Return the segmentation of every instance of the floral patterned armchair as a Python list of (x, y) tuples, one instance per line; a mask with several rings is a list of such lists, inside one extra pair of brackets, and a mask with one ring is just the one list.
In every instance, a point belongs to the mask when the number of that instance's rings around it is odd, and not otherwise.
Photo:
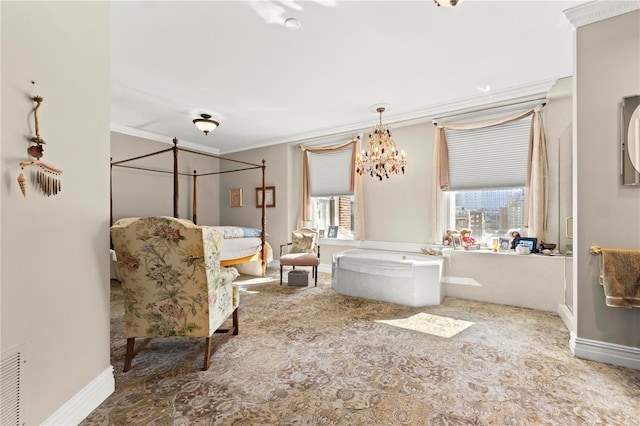
[[(191, 222), (170, 217), (122, 218), (111, 227), (111, 234), (124, 295), (125, 313), (125, 327), (127, 342), (124, 371), (129, 371), (134, 356), (154, 337), (184, 336), (206, 338), (203, 370), (208, 370), (210, 355), (233, 334), (237, 336), (239, 322), (238, 313), (239, 295), (237, 285), (231, 283), (238, 277), (237, 269), (220, 267), (219, 258), (223, 239), (221, 234), (209, 227), (195, 225)], [(216, 332), (225, 334), (211, 350), (212, 335)], [(228, 329), (218, 329), (232, 315), (232, 326)], [(144, 342), (134, 352), (135, 338), (147, 338)]]

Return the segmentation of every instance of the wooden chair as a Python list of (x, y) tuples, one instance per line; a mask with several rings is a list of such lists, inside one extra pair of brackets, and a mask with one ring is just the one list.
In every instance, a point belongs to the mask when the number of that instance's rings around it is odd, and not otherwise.
[(317, 230), (308, 228), (300, 228), (292, 233), (291, 242), (280, 245), (280, 256), (279, 260), (280, 266), (280, 285), (282, 285), (283, 279), (283, 266), (292, 266), (293, 270), (297, 266), (304, 266), (312, 268), (312, 275), (315, 279), (315, 286), (317, 286), (318, 275), (317, 270), (320, 260), (320, 247), (318, 243), (318, 235)]
[[(205, 338), (203, 371), (208, 369), (210, 356), (232, 335), (237, 335), (239, 330), (238, 306), (239, 302), (238, 286), (231, 283), (239, 276), (237, 269), (220, 267), (220, 253), (223, 242), (222, 235), (212, 228), (195, 225), (191, 222), (169, 217), (123, 218), (110, 228), (121, 283), (123, 288), (125, 309), (126, 353), (124, 371), (129, 371), (134, 357), (152, 338), (181, 336)], [(212, 349), (213, 333), (225, 333)], [(218, 329), (231, 316), (233, 325), (227, 329)], [(136, 338), (146, 338), (138, 347), (134, 347)]]

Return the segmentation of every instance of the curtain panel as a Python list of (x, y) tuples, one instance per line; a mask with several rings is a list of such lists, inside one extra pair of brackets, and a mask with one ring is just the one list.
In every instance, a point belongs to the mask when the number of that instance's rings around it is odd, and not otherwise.
[(299, 227), (310, 225), (312, 219), (311, 204), (311, 190), (309, 160), (308, 153), (316, 154), (331, 153), (346, 149), (351, 149), (351, 169), (349, 174), (350, 180), (350, 190), (354, 195), (354, 218), (355, 222), (354, 227), (355, 240), (364, 240), (364, 218), (362, 181), (362, 177), (357, 174), (355, 170), (355, 166), (356, 154), (359, 149), (359, 137), (348, 142), (338, 145), (333, 146), (312, 148), (301, 145), (302, 155), (302, 193), (300, 210), (300, 214), (298, 222)]
[(457, 130), (471, 130), (480, 129), (507, 123), (532, 115), (531, 128), (529, 142), (529, 158), (527, 166), (527, 179), (525, 191), (525, 228), (528, 228), (528, 235), (542, 241), (546, 230), (547, 220), (548, 192), (548, 166), (545, 134), (540, 112), (543, 105), (539, 105), (533, 108), (516, 112), (497, 118), (465, 123), (435, 123), (434, 136), (433, 169), (432, 232), (436, 242), (441, 238), (444, 232), (444, 219), (442, 215), (442, 203), (443, 191), (449, 190), (449, 170), (448, 151), (445, 132), (446, 129)]

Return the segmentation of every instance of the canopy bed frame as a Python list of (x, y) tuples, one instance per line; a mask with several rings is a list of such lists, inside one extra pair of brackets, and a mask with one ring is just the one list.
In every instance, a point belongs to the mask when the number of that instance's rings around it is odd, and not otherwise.
[[(193, 180), (192, 209), (193, 213), (192, 218), (193, 223), (197, 225), (197, 178), (203, 176), (217, 175), (227, 173), (258, 169), (262, 169), (262, 190), (264, 194), (266, 189), (265, 172), (266, 168), (264, 159), (261, 165), (223, 157), (212, 154), (200, 152), (189, 149), (178, 147), (178, 138), (173, 138), (173, 147), (143, 155), (117, 161), (111, 161), (110, 174), (110, 224), (113, 225), (113, 167), (119, 167), (161, 173), (173, 174), (173, 217), (179, 218), (178, 204), (179, 196), (179, 176), (192, 176)], [(180, 172), (178, 165), (178, 155), (180, 151), (236, 163), (248, 166), (232, 170), (202, 173), (192, 172), (194, 173)], [(244, 257), (221, 260), (220, 265), (227, 266), (252, 261), (261, 260), (262, 276), (266, 274), (267, 253), (266, 249), (268, 245), (266, 241), (266, 212), (265, 197), (263, 197), (261, 207), (261, 219), (260, 250), (256, 253)], [(127, 163), (165, 153), (173, 151), (173, 170), (169, 171), (148, 167), (131, 165)]]

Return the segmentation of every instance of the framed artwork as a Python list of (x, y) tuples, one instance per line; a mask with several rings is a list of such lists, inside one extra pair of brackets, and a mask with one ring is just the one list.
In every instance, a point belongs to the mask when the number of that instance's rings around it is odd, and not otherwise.
[[(269, 186), (265, 188), (265, 194), (264, 198), (265, 202), (265, 207), (276, 207), (276, 199), (275, 186)], [(261, 187), (256, 188), (256, 207), (259, 208), (262, 206), (263, 195), (262, 192), (263, 192)]]
[(338, 226), (329, 226), (327, 238), (337, 238), (338, 232)]
[(498, 251), (501, 252), (508, 252), (510, 249), (510, 242), (511, 244), (510, 238), (506, 237), (502, 237), (500, 238), (499, 239), (499, 244)]
[(231, 207), (242, 207), (242, 190), (243, 189), (240, 188), (236, 189), (230, 189), (229, 192), (229, 203)]
[(452, 245), (454, 250), (464, 250), (464, 248), (462, 245), (461, 235), (458, 233), (452, 233), (451, 236)]
[(325, 238), (325, 231), (326, 230), (323, 229), (319, 230), (319, 238)]
[(526, 245), (528, 246), (530, 253), (536, 253), (537, 251), (537, 238), (529, 237), (522, 237), (518, 239), (517, 245), (527, 244)]

